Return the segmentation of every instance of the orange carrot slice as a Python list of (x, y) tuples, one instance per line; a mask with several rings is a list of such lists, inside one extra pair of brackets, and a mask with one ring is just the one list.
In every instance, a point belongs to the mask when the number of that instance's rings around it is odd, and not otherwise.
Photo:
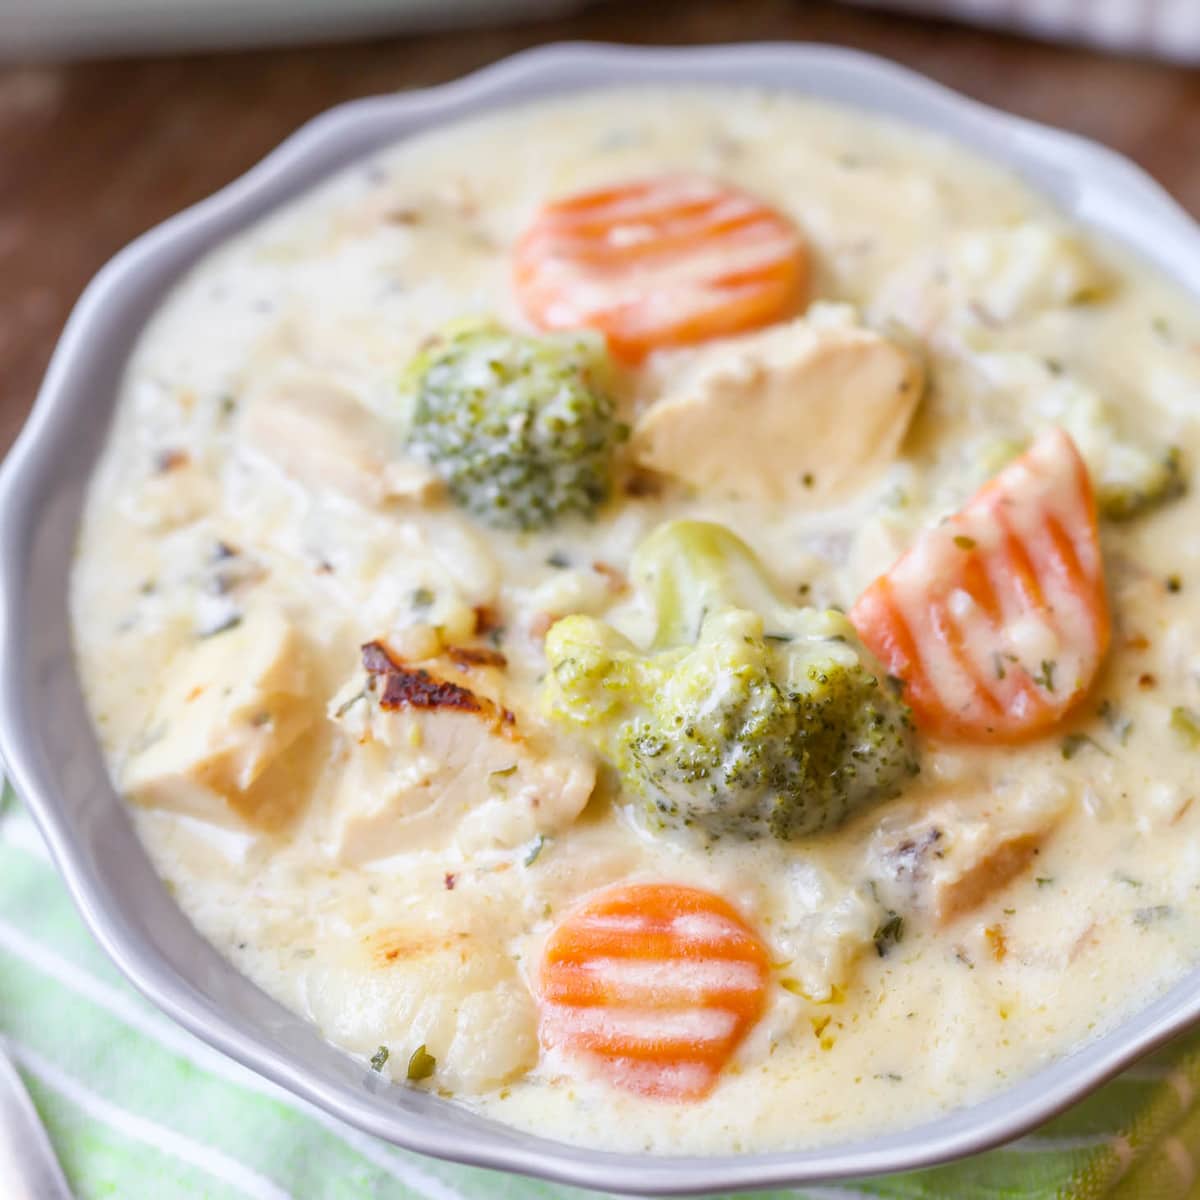
[(935, 735), (972, 740), (1018, 741), (1047, 731), (1081, 700), (1092, 684), (1109, 643), (1110, 625), (1093, 492), (1085, 465), (1069, 435), (1056, 427), (1040, 435), (1028, 451), (984, 486), (955, 517), (921, 535), (914, 546), (861, 596), (849, 615), (864, 642), (905, 686), (905, 696), (919, 725)]
[(786, 218), (757, 199), (718, 182), (690, 175), (666, 175), (583, 192), (546, 204), (514, 249), (513, 276), (517, 297), (530, 319), (543, 329), (593, 328), (603, 332), (614, 355), (634, 363), (654, 348), (685, 345), (762, 326), (783, 317), (800, 302), (807, 287), (809, 253), (799, 233)]
[(769, 959), (761, 942), (731, 905), (715, 894), (681, 885), (655, 883), (611, 887), (589, 898), (558, 925), (546, 942), (538, 984), (542, 1042), (588, 1062), (614, 1085), (642, 1095), (671, 1100), (698, 1099), (709, 1093), (739, 1044), (764, 1012)]

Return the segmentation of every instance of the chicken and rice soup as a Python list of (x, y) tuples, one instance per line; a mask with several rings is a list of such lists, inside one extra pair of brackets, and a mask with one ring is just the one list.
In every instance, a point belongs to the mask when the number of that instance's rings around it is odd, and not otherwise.
[(1199, 453), (1200, 321), (1195, 304), (1114, 245), (1097, 243), (1009, 174), (928, 133), (783, 93), (748, 89), (615, 89), (517, 108), (409, 140), (347, 170), (203, 259), (154, 315), (127, 367), (111, 438), (91, 484), (70, 596), (81, 677), (113, 778), (170, 893), (205, 936), (254, 981), (395, 1086), (430, 1089), (513, 1125), (588, 1145), (663, 1153), (799, 1148), (913, 1123), (985, 1096), (1113, 1026), (1200, 960), (1200, 506), (1188, 485)]

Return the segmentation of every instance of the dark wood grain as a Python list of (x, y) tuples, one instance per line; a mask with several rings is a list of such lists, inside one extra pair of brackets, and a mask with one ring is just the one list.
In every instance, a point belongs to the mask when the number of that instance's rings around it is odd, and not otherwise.
[(542, 42), (579, 38), (641, 43), (688, 43), (793, 39), (840, 43), (887, 55), (982, 100), (1101, 139), (1143, 164), (1193, 212), (1200, 215), (1200, 74), (1144, 61), (1118, 59), (930, 22), (859, 11), (815, 0), (660, 0), (654, 3), (602, 3), (570, 19), (499, 29), (253, 53), (8, 68), (0, 72), (0, 452), (7, 448), (27, 412), (61, 325), (85, 282), (114, 251), (144, 229), (236, 177), (306, 118), (343, 99), (445, 81), (519, 49)]

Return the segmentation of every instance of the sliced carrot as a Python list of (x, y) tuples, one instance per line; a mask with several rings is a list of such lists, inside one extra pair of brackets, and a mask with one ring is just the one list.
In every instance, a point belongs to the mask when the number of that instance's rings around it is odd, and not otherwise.
[(636, 361), (655, 348), (685, 345), (762, 326), (783, 317), (800, 302), (807, 287), (809, 253), (799, 233), (786, 218), (756, 198), (709, 179), (687, 175), (667, 175), (609, 186), (556, 200), (543, 207), (514, 250), (513, 275), (517, 297), (531, 320), (543, 329), (594, 328), (606, 334), (611, 352), (628, 361)]
[(557, 926), (546, 942), (538, 984), (542, 1043), (588, 1062), (614, 1085), (643, 1095), (672, 1100), (697, 1099), (706, 1095), (764, 1009), (769, 961), (763, 945), (733, 907), (717, 895), (691, 887), (656, 883), (611, 887), (587, 899)]
[(1029, 450), (985, 485), (955, 517), (923, 533), (913, 547), (862, 595), (849, 615), (864, 642), (905, 686), (905, 696), (919, 725), (935, 735), (973, 740), (1018, 741), (1047, 731), (1081, 700), (1094, 680), (1109, 643), (1110, 625), (1093, 492), (1086, 467), (1069, 435), (1056, 427), (1040, 435)]

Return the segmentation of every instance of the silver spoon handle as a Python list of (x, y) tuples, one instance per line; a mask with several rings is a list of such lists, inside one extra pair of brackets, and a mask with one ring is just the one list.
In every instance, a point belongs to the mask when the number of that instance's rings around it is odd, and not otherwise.
[(72, 1200), (71, 1194), (45, 1131), (22, 1082), (0, 1042), (0, 1194), (8, 1200)]

